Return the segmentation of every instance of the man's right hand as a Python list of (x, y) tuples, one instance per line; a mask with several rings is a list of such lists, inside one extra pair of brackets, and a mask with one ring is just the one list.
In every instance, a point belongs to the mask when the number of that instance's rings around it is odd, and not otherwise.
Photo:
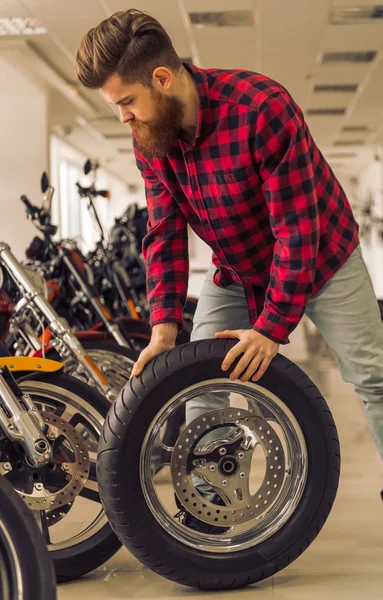
[(173, 322), (168, 323), (164, 323), (156, 325), (153, 327), (151, 340), (148, 346), (141, 353), (132, 370), (132, 376), (139, 376), (146, 365), (148, 363), (162, 353), (175, 347), (176, 343), (176, 339), (178, 332), (178, 324)]

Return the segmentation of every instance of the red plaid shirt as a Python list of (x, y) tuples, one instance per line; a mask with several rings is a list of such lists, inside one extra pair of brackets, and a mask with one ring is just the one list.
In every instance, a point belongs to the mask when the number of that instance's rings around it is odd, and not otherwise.
[(174, 320), (182, 326), (182, 309), (187, 295), (188, 275), (188, 253), (187, 224), (213, 249), (213, 264), (217, 267), (214, 279), (216, 284), (224, 288), (234, 281), (243, 283), (248, 303), (250, 320), (256, 331), (279, 343), (288, 343), (288, 337), (303, 316), (307, 303), (343, 264), (358, 244), (358, 227), (345, 193), (312, 138), (301, 111), (286, 90), (273, 80), (253, 72), (234, 70), (200, 69), (194, 66), (185, 65), (195, 78), (200, 98), (198, 122), (195, 140), (191, 145), (180, 139), (176, 140), (166, 158), (146, 161), (134, 143), (136, 159), (144, 180), (149, 214), (148, 231), (143, 243), (143, 252), (147, 267), (147, 286), (152, 325)]

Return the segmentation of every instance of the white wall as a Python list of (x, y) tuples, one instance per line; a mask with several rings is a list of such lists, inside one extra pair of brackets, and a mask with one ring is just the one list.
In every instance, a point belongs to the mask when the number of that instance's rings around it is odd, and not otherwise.
[[(373, 213), (380, 217), (383, 217), (383, 165), (382, 161), (374, 161), (365, 169), (359, 178), (359, 189), (358, 191), (359, 203), (363, 203), (371, 196), (374, 200), (374, 204)], [(364, 257), (374, 286), (375, 292), (378, 298), (383, 298), (383, 240), (378, 236), (378, 232), (375, 227), (370, 236), (361, 239), (361, 244)]]
[(190, 296), (199, 297), (205, 277), (205, 273), (201, 272), (193, 273), (193, 269), (197, 269), (199, 271), (207, 270), (211, 264), (212, 260), (212, 250), (189, 228), (188, 238), (189, 236), (189, 248), (190, 270), (188, 294)]
[[(84, 225), (82, 233), (83, 248), (85, 251), (94, 247), (95, 242), (99, 239), (99, 232), (87, 208), (87, 203), (85, 199), (80, 199), (76, 190), (75, 181), (68, 182), (70, 189), (66, 189), (65, 182), (60, 175), (60, 166), (65, 162), (73, 167), (75, 174), (75, 180), (86, 186), (91, 185), (94, 175), (84, 176), (83, 171), (84, 162), (89, 158), (56, 136), (52, 136), (50, 148), (51, 154), (51, 181), (55, 189), (55, 194), (52, 209), (52, 213), (55, 223), (59, 225), (58, 235), (64, 237), (73, 235), (68, 222), (72, 210), (67, 210), (68, 195), (71, 194), (71, 200), (74, 207), (81, 206), (81, 221)], [(97, 173), (96, 188), (101, 189), (108, 189), (111, 195), (109, 199), (97, 198), (96, 204), (101, 222), (106, 230), (114, 224), (114, 218), (122, 215), (129, 204), (137, 202), (141, 205), (145, 203), (143, 186), (134, 193), (130, 192), (125, 182), (121, 180), (104, 168), (100, 168)]]
[(48, 158), (47, 99), (44, 93), (25, 78), (0, 57), (0, 183), (1, 187), (0, 206), (0, 240), (9, 243), (13, 251), (19, 259), (25, 258), (25, 250), (36, 231), (32, 224), (27, 220), (24, 206), (19, 199), (21, 194), (26, 194), (34, 204), (41, 202), (40, 184), (41, 172), (47, 168)]

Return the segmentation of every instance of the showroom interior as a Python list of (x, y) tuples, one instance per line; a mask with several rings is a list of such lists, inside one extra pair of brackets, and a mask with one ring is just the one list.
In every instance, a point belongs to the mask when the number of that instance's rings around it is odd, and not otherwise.
[[(383, 327), (383, 6), (370, 0), (145, 0), (0, 0), (0, 212), (0, 482), (0, 545), (2, 597), (13, 600), (158, 598), (212, 597), (293, 600), (381, 599), (383, 587), (383, 476), (378, 437), (383, 425)], [(346, 254), (331, 274), (340, 287), (348, 285), (354, 302), (337, 306), (339, 324), (349, 309), (344, 332), (321, 314), (323, 328), (341, 353), (333, 352), (314, 322), (320, 301), (301, 311), (288, 339), (266, 338), (276, 349), (265, 375), (255, 382), (233, 381), (219, 368), (234, 340), (198, 338), (211, 313), (198, 306), (212, 262), (212, 248), (192, 220), (187, 224), (189, 272), (183, 331), (135, 378), (132, 367), (153, 341), (150, 320), (154, 309), (172, 321), (169, 306), (179, 284), (171, 285), (169, 246), (154, 250), (161, 226), (152, 225), (162, 206), (149, 211), (151, 237), (143, 172), (137, 167), (132, 130), (115, 103), (108, 103), (100, 90), (83, 86), (75, 73), (76, 55), (84, 34), (115, 13), (133, 8), (151, 15), (164, 27), (189, 75), (211, 69), (210, 81), (228, 70), (259, 74), (279, 83), (295, 101), (322, 156), (313, 151), (338, 193), (336, 226), (327, 211), (330, 243), (321, 258), (311, 257), (328, 281), (334, 263), (328, 253), (338, 242), (340, 227), (358, 223), (358, 262), (346, 264)], [(202, 395), (213, 397), (212, 412), (188, 420), (188, 402)], [(177, 235), (169, 230), (163, 238), (174, 239), (175, 264), (183, 264)], [(274, 282), (285, 271), (287, 243), (273, 273)], [(239, 192), (228, 183), (232, 215)], [(206, 189), (217, 190), (217, 176), (210, 172)], [(155, 298), (168, 281), (167, 303)], [(246, 224), (241, 223), (239, 237), (247, 249)], [(244, 90), (245, 75), (240, 75), (235, 85)], [(316, 184), (326, 197), (330, 185)], [(158, 180), (148, 198), (156, 200)], [(201, 490), (214, 487), (214, 499)], [(217, 332), (234, 328), (221, 322)], [(335, 318), (337, 295), (330, 310)], [(347, 371), (345, 355), (354, 366)]]

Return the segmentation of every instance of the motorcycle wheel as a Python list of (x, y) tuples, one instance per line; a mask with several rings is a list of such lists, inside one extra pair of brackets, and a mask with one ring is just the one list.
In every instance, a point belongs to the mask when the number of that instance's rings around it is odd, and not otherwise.
[(191, 333), (193, 326), (193, 321), (198, 301), (198, 299), (194, 297), (190, 297), (188, 296), (183, 310), (184, 324), (185, 329), (190, 333)]
[[(300, 556), (317, 537), (329, 514), (336, 496), (340, 471), (340, 455), (337, 431), (330, 410), (318, 389), (301, 369), (280, 354), (276, 356), (261, 379), (255, 382), (230, 381), (229, 376), (237, 362), (225, 373), (221, 368), (222, 360), (236, 342), (231, 340), (203, 340), (178, 347), (162, 355), (147, 365), (140, 377), (133, 378), (122, 391), (106, 420), (98, 452), (97, 473), (101, 499), (112, 527), (123, 544), (147, 567), (169, 579), (188, 586), (214, 590), (242, 587), (274, 575)], [(164, 473), (159, 480), (150, 468), (152, 457), (167, 421), (192, 400), (204, 394), (214, 394), (219, 408), (205, 413), (188, 424), (172, 448), (167, 448), (168, 486), (164, 482)], [(222, 394), (230, 400), (230, 408), (223, 407)]]
[(100, 501), (96, 476), (96, 463), (97, 447), (106, 414), (110, 405), (104, 397), (84, 382), (60, 372), (51, 374), (29, 374), (18, 378), (18, 384), (24, 393), (28, 393), (40, 412), (44, 414), (49, 430), (55, 437), (51, 438), (54, 451), (53, 461), (45, 467), (33, 468), (27, 460), (20, 446), (12, 443), (7, 460), (11, 466), (6, 478), (41, 524), (41, 529), (56, 571), (57, 580), (61, 582), (76, 579), (102, 565), (119, 550), (121, 544), (111, 529)]
[[(81, 339), (81, 342), (87, 353), (101, 371), (110, 384), (114, 391), (116, 397), (122, 388), (130, 378), (132, 369), (135, 362), (138, 357), (138, 353), (107, 340), (94, 341)], [(90, 385), (92, 384), (84, 373), (78, 371), (78, 363), (73, 355), (62, 359), (56, 350), (52, 349), (46, 354), (46, 358), (62, 362), (64, 365), (65, 372), (84, 381)]]
[[(151, 333), (151, 328), (149, 322), (144, 320), (137, 320), (121, 317), (123, 318), (118, 319), (120, 326), (127, 339), (131, 339), (136, 345), (136, 349), (140, 351), (146, 347), (150, 341)], [(177, 345), (181, 345), (190, 341), (190, 331), (185, 328), (179, 334), (176, 341)]]
[(0, 476), (0, 599), (6, 600), (56, 600), (56, 584), (53, 566), (45, 542), (31, 513), (6, 479)]

